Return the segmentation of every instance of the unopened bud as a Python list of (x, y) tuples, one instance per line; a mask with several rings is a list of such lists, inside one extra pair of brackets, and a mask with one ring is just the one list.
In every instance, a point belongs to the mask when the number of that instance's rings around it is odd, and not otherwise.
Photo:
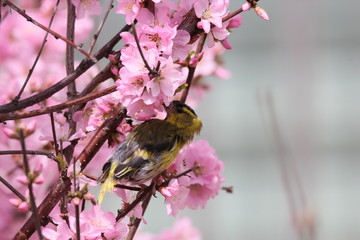
[(228, 39), (229, 38), (225, 38), (225, 39), (221, 41), (222, 46), (223, 45), (225, 49), (231, 50), (232, 48), (232, 47)]
[(19, 206), (18, 205), (18, 210), (21, 212), (28, 212), (29, 210), (29, 206), (28, 202), (21, 202)]
[(199, 61), (198, 58), (191, 58), (189, 61), (189, 66), (192, 67), (196, 67)]
[(81, 201), (81, 199), (77, 197), (76, 197), (72, 199), (72, 203), (75, 205), (79, 206)]
[(25, 185), (29, 184), (28, 183), (28, 180), (27, 176), (23, 175), (16, 177), (15, 180)]
[(254, 9), (257, 15), (264, 19), (264, 20), (269, 21), (269, 17), (265, 10), (263, 8), (256, 6)]
[(83, 195), (83, 198), (87, 200), (91, 200), (95, 199), (95, 196), (94, 195), (90, 193), (87, 193)]
[(242, 5), (242, 9), (243, 11), (247, 11), (251, 8), (251, 4), (248, 2), (247, 2)]

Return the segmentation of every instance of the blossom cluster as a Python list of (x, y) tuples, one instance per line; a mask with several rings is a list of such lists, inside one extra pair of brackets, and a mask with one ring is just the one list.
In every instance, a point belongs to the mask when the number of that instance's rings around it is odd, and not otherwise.
[[(153, 118), (165, 118), (164, 108), (174, 99), (179, 99), (187, 83), (190, 68), (196, 68), (186, 103), (194, 107), (210, 87), (201, 80), (210, 74), (226, 80), (230, 73), (223, 67), (220, 57), (231, 45), (228, 40), (232, 28), (238, 28), (242, 22), (241, 14), (223, 22), (228, 13), (229, 0), (119, 0), (115, 12), (124, 16), (126, 24), (132, 25), (130, 31), (120, 33), (124, 46), (107, 54), (113, 76), (111, 84), (117, 88), (116, 92), (77, 106), (72, 113), (64, 110), (26, 119), (12, 120), (0, 125), (0, 151), (21, 149), (19, 132), (23, 131), (31, 173), (24, 172), (24, 163), (20, 151), (1, 156), (0, 176), (18, 191), (17, 197), (6, 185), (0, 184), (0, 199), (4, 203), (0, 207), (0, 232), (7, 232), (1, 237), (10, 238), (18, 230), (23, 222), (31, 213), (29, 186), (31, 183), (38, 206), (59, 178), (71, 178), (73, 191), (68, 192), (62, 206), (57, 205), (50, 214), (51, 223), (41, 229), (45, 239), (75, 239), (77, 230), (76, 221), (80, 223), (81, 239), (125, 239), (129, 231), (129, 221), (135, 217), (144, 219), (141, 205), (137, 204), (126, 215), (119, 218), (111, 212), (105, 212), (92, 193), (97, 183), (91, 175), (98, 176), (112, 148), (102, 147), (86, 169), (86, 174), (73, 162), (111, 113), (112, 109), (119, 103), (127, 109), (127, 115), (109, 137), (108, 146), (112, 147), (116, 144), (122, 142), (137, 123)], [(0, 105), (11, 102), (17, 95), (20, 100), (44, 91), (66, 77), (65, 58), (66, 43), (52, 37), (44, 38), (46, 33), (5, 5), (1, 8), (0, 37)], [(191, 209), (204, 208), (208, 200), (217, 195), (224, 180), (222, 176), (223, 164), (217, 157), (214, 149), (205, 141), (199, 140), (184, 147), (157, 186), (158, 191), (163, 195), (168, 215), (175, 216), (186, 207)], [(66, 36), (66, 1), (59, 1), (58, 7), (53, 0), (43, 0), (40, 5), (38, 1), (11, 1), (27, 14), (44, 26), (48, 25), (56, 8), (54, 19), (49, 29)], [(102, 14), (102, 0), (72, 0), (76, 10), (75, 33), (75, 44), (80, 45), (89, 39), (94, 25), (92, 15)], [(143, 234), (134, 239), (162, 240), (166, 239), (175, 240), (182, 239), (199, 240), (201, 236), (188, 219), (180, 219), (173, 227), (156, 236)], [(24, 111), (42, 109), (62, 103), (69, 99), (66, 89), (61, 89), (45, 100), (28, 107)], [(79, 93), (85, 89), (99, 71), (98, 64), (76, 79), (75, 84)], [(120, 209), (127, 209), (137, 197), (136, 191), (118, 188), (114, 191), (121, 200)], [(44, 41), (46, 43), (26, 86), (21, 90)], [(199, 33), (207, 34), (206, 44), (200, 47)], [(86, 205), (77, 219), (74, 208)], [(104, 88), (109, 82), (96, 85), (96, 90)], [(243, 6), (243, 12), (253, 7), (248, 4)], [(257, 14), (265, 16), (262, 9), (257, 8)], [(71, 126), (70, 122), (75, 123), (75, 129)]]
[[(222, 18), (227, 13), (226, 9), (230, 3), (226, 0), (216, 0), (212, 1), (204, 0), (197, 1), (181, 0), (177, 3), (170, 1), (157, 1), (152, 10), (142, 7), (143, 1), (137, 0), (119, 1), (117, 12), (125, 15), (127, 24), (137, 21), (136, 28), (131, 32), (125, 32), (121, 34), (126, 47), (122, 48), (120, 58), (123, 66), (119, 69), (119, 79), (116, 83), (121, 94), (121, 103), (128, 109), (128, 115), (138, 120), (145, 120), (158, 115), (164, 111), (164, 105), (168, 105), (179, 87), (186, 82), (188, 66), (196, 66), (201, 57), (193, 54), (199, 42), (194, 40), (191, 32), (187, 31), (182, 25), (187, 14), (191, 14), (193, 9), (198, 20), (197, 27), (210, 35), (209, 43), (204, 52), (206, 56), (202, 64), (212, 63), (220, 53), (214, 42), (224, 41), (229, 46), (226, 38), (230, 33), (228, 29), (240, 26), (240, 18), (223, 23)], [(206, 67), (208, 72), (199, 70), (198, 75), (206, 76), (216, 72), (216, 67)], [(216, 26), (211, 28), (212, 24)]]

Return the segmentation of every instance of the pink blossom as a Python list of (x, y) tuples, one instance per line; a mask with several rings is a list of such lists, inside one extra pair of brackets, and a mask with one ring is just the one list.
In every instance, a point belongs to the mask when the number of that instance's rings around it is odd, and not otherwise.
[(203, 28), (205, 33), (210, 33), (211, 23), (220, 28), (222, 27), (222, 18), (226, 12), (226, 8), (227, 6), (223, 0), (215, 0), (210, 2), (209, 0), (200, 0), (195, 2), (194, 6), (195, 12), (197, 17), (201, 19), (199, 23), (198, 22), (198, 27)]
[(174, 225), (171, 229), (167, 229), (162, 232), (159, 238), (159, 240), (201, 240), (202, 238), (200, 231), (194, 227), (192, 221), (188, 218), (182, 217), (184, 218), (177, 219), (177, 220)]
[(170, 197), (166, 197), (165, 199), (165, 203), (167, 211), (167, 214), (173, 216), (177, 215), (178, 211), (186, 207), (187, 205), (187, 198), (190, 191), (187, 187), (180, 185), (177, 179), (172, 179), (169, 184), (168, 189), (169, 191), (171, 188), (171, 192)]
[(189, 55), (190, 49), (193, 47), (190, 45), (186, 45), (189, 43), (190, 39), (190, 35), (187, 31), (178, 29), (180, 30), (177, 30), (177, 33), (173, 40), (173, 44), (172, 55), (173, 59), (178, 60), (183, 60)]
[(127, 24), (131, 24), (135, 19), (141, 8), (139, 1), (140, 0), (118, 0), (118, 4), (119, 3), (116, 9), (116, 13), (119, 13), (125, 15), (125, 19)]
[[(132, 191), (124, 189), (118, 188), (117, 187), (114, 191), (123, 201), (122, 208), (126, 208), (131, 202), (135, 200), (136, 196)], [(134, 216), (140, 219), (143, 219), (143, 213), (142, 209), (141, 204), (137, 204), (127, 215), (129, 217), (134, 217)]]
[(77, 18), (83, 18), (84, 16), (93, 14), (96, 15), (100, 15), (102, 10), (99, 0), (72, 0), (72, 3), (75, 5), (76, 9), (76, 14)]
[(210, 198), (215, 197), (218, 193), (224, 180), (221, 175), (223, 168), (223, 163), (216, 157), (214, 149), (210, 147), (206, 141), (202, 140), (191, 143), (181, 150), (174, 163), (170, 167), (168, 171), (176, 170), (177, 173), (181, 173), (191, 168), (195, 167), (193, 171), (184, 176), (171, 181), (168, 187), (178, 189), (178, 192), (174, 191), (174, 194), (169, 197), (166, 197), (165, 201), (167, 208), (168, 215), (176, 215), (179, 210), (187, 206), (192, 209), (200, 207), (204, 208), (207, 202)]
[(158, 235), (157, 236), (152, 234), (140, 233), (136, 235), (134, 239), (137, 240), (201, 240), (202, 238), (201, 234), (199, 230), (195, 228), (190, 218), (183, 217), (179, 219), (176, 219), (176, 221), (172, 227), (164, 230)]
[(9, 201), (9, 203), (13, 205), (15, 207), (16, 207), (19, 212), (28, 212), (30, 208), (29, 203), (25, 201), (21, 201), (20, 199), (10, 198)]
[[(81, 240), (93, 240), (102, 239), (102, 234), (108, 239), (124, 239), (127, 235), (128, 229), (127, 225), (121, 222), (116, 222), (115, 215), (111, 212), (103, 212), (99, 205), (93, 205), (90, 209), (82, 212), (81, 211), (80, 218)], [(52, 229), (48, 227), (44, 228), (42, 232), (45, 237), (50, 240), (58, 240), (74, 238), (76, 235), (75, 218), (71, 213), (69, 216), (70, 228), (64, 220), (59, 217), (54, 218), (57, 224), (56, 229)]]

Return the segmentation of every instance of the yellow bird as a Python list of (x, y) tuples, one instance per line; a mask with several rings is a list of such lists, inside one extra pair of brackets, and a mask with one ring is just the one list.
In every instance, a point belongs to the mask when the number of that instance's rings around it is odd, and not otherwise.
[(192, 141), (194, 135), (199, 133), (203, 124), (192, 108), (185, 104), (179, 101), (174, 101), (166, 108), (167, 116), (164, 120), (156, 119), (152, 119), (144, 122), (138, 126), (127, 136), (126, 140), (117, 147), (103, 167), (103, 172), (98, 181), (102, 184), (99, 196), (99, 204), (103, 201), (105, 193), (112, 190), (118, 181), (140, 184), (152, 179), (160, 174), (169, 167), (183, 147), (185, 145)]

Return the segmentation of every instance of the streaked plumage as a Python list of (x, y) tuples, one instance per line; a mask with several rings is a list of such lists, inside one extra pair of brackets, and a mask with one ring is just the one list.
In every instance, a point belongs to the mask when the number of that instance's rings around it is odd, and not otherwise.
[(181, 148), (192, 140), (195, 134), (199, 133), (202, 127), (202, 123), (193, 110), (185, 104), (178, 101), (173, 101), (167, 108), (167, 116), (164, 120), (156, 119), (152, 119), (145, 122), (136, 127), (127, 137), (125, 141), (117, 147), (103, 167), (103, 172), (99, 180), (102, 184), (99, 197), (99, 202), (101, 203), (106, 192), (112, 190), (117, 181), (124, 182), (128, 182), (140, 184), (152, 179), (160, 174), (169, 167), (176, 157)]

